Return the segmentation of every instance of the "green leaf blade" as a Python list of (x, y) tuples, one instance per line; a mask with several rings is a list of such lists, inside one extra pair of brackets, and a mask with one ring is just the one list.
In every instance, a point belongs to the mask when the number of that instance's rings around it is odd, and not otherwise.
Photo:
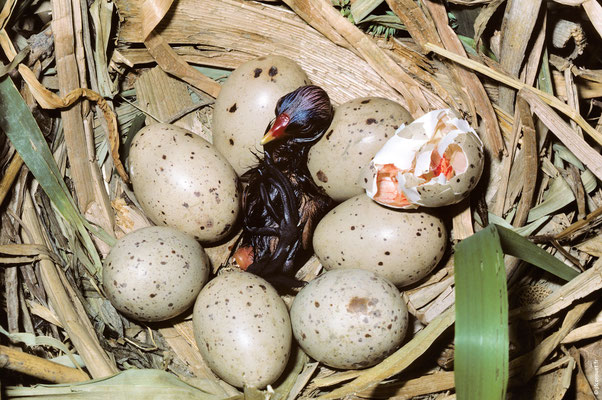
[(497, 225), (495, 225), (500, 238), (502, 247), (505, 253), (521, 259), (563, 279), (569, 281), (578, 275), (579, 273), (539, 247), (511, 230)]
[(463, 400), (467, 399), (484, 400), (500, 400), (505, 398), (509, 374), (508, 304), (506, 282), (506, 276), (500, 239), (495, 226), (491, 226), (462, 241), (456, 246), (455, 259), (456, 307), (455, 350), (455, 378), (457, 398)]

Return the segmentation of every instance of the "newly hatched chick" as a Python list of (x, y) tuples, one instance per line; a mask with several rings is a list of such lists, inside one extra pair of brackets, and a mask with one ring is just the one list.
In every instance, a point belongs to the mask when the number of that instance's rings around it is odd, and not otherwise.
[(310, 147), (321, 138), (331, 123), (334, 111), (327, 93), (319, 87), (311, 85), (301, 87), (281, 98), (276, 105), (276, 118), (269, 126), (261, 142), (264, 148), (264, 158), (257, 165), (242, 176), (249, 181), (243, 193), (243, 230), (239, 245), (233, 257), (240, 268), (260, 276), (281, 288), (300, 286), (304, 283), (296, 280), (293, 275), (311, 254), (311, 237), (315, 226), (331, 207), (332, 201), (313, 181), (307, 167), (307, 155)]

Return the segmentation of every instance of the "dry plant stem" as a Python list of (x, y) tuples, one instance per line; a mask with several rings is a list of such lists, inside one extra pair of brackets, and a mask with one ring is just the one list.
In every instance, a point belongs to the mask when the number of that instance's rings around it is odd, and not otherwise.
[[(453, 64), (454, 67), (469, 101), (468, 104), (475, 124), (477, 120), (476, 114), (480, 114), (483, 119), (486, 129), (486, 142), (489, 146), (489, 149), (494, 157), (499, 156), (504, 150), (504, 145), (499, 125), (490, 100), (482, 84), (475, 73), (459, 65)], [(442, 3), (429, 0), (425, 2), (433, 18), (441, 39), (445, 48), (462, 56), (466, 57), (466, 53), (462, 44), (451, 27), (450, 28), (446, 8)]]
[(602, 215), (602, 206), (589, 214), (582, 220), (577, 221), (566, 228), (561, 232), (554, 237), (557, 240), (561, 240), (567, 238), (588, 225), (594, 221)]
[(588, 124), (582, 116), (572, 108), (555, 97), (540, 90), (534, 88), (509, 76), (470, 59), (461, 56), (429, 43), (425, 46), (430, 50), (436, 53), (474, 70), (518, 90), (523, 89), (538, 96), (546, 103), (565, 114), (576, 122), (593, 138), (602, 146), (602, 133), (595, 130), (592, 126)]
[(10, 190), (14, 181), (18, 175), (22, 165), (23, 165), (23, 161), (19, 154), (20, 153), (15, 152), (8, 167), (7, 168), (0, 182), (0, 205), (2, 204), (7, 194)]
[(184, 61), (157, 32), (151, 32), (145, 40), (144, 44), (164, 71), (180, 78), (193, 86), (215, 98), (219, 93), (221, 89), (221, 85), (199, 72)]
[(4, 346), (0, 345), (0, 357), (6, 357), (7, 362), (4, 366), (4, 368), (38, 378), (53, 383), (69, 383), (86, 381), (90, 379), (88, 375), (84, 372), (75, 368), (67, 367), (57, 363)]
[(598, 179), (602, 180), (602, 155), (595, 150), (568, 125), (552, 108), (547, 105), (533, 92), (526, 90), (521, 90), (518, 95), (522, 97), (529, 103), (532, 110), (539, 118), (558, 138), (577, 158), (591, 170)]
[[(507, 4), (502, 27), (502, 44), (500, 58), (500, 63), (503, 70), (516, 77), (518, 76), (526, 51), (527, 46), (537, 20), (542, 0), (532, 0), (528, 1), (510, 0)], [(503, 85), (499, 87), (499, 99), (498, 104), (504, 109), (508, 111), (512, 111), (515, 92)]]
[(574, 306), (567, 314), (559, 330), (542, 341), (535, 349), (528, 353), (515, 359), (510, 362), (510, 376), (519, 375), (522, 382), (526, 382), (532, 377), (547, 358), (560, 343), (565, 336), (571, 331), (594, 301), (588, 301)]
[(461, 240), (466, 238), (474, 234), (472, 215), (470, 206), (470, 202), (467, 198), (460, 203), (451, 207), (457, 212), (455, 212), (452, 220), (453, 230), (453, 240)]
[(402, 371), (427, 350), (434, 341), (450, 326), (455, 322), (455, 309), (453, 305), (421, 331), (409, 342), (400, 349), (376, 366), (363, 371), (355, 380), (329, 393), (320, 396), (319, 399), (338, 399), (351, 394), (367, 389), (392, 376)]
[[(101, 346), (91, 323), (81, 304), (77, 308), (73, 305), (80, 302), (76, 296), (70, 296), (63, 283), (55, 265), (50, 259), (42, 259), (40, 271), (43, 283), (50, 302), (75, 349), (84, 361), (93, 378), (105, 377), (118, 372), (116, 365), (105, 352)], [(22, 218), (25, 225), (31, 233), (32, 241), (24, 234), (23, 242), (48, 246), (47, 239), (42, 228), (31, 198), (28, 193), (25, 198)]]
[[(95, 164), (88, 161), (92, 158), (88, 154), (83, 127), (82, 109), (80, 104), (75, 104), (70, 109), (60, 112), (64, 126), (64, 135), (71, 167), (71, 176), (73, 180), (80, 210), (84, 212), (95, 202), (102, 208), (106, 222), (101, 225), (106, 228), (111, 228), (110, 205), (107, 193), (103, 193), (102, 198), (97, 198), (91, 168), (98, 168)], [(73, 13), (70, 0), (52, 0), (52, 29), (55, 41), (55, 49), (57, 73), (59, 82), (60, 92), (63, 96), (80, 87), (79, 77), (80, 73), (75, 55), (74, 38), (75, 33), (74, 28)]]

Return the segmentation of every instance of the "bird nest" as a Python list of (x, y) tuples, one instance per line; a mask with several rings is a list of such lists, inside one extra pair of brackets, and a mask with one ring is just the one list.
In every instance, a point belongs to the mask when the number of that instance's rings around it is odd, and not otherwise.
[[(600, 399), (600, 322), (602, 190), (601, 60), (596, 50), (602, 31), (602, 9), (596, 0), (511, 2), (451, 0), (445, 4), (435, 1), (383, 0), (286, 0), (282, 3), (228, 0), (125, 0), (84, 2), (64, 0), (5, 1), (0, 18), (0, 44), (3, 50), (0, 86), (1, 152), (0, 213), (1, 307), (0, 364), (3, 394), (9, 399), (24, 396), (95, 396), (113, 391), (120, 397), (269, 398), (388, 398), (411, 399), (485, 398), (484, 394), (529, 393), (528, 398), (562, 398), (566, 393)], [(487, 304), (495, 297), (509, 308), (502, 323), (503, 341), (490, 340), (494, 334), (478, 331), (478, 318), (468, 320), (490, 347), (474, 346), (475, 366), (467, 369), (461, 350), (470, 341), (460, 299), (460, 274), (454, 279), (452, 248), (432, 274), (402, 292), (414, 323), (402, 347), (378, 365), (364, 370), (334, 370), (295, 350), (281, 379), (265, 390), (232, 388), (213, 373), (197, 349), (189, 313), (168, 322), (143, 324), (118, 313), (105, 296), (99, 267), (117, 237), (152, 224), (137, 204), (123, 164), (133, 136), (145, 123), (167, 122), (193, 131), (211, 142), (212, 105), (229, 73), (246, 61), (268, 54), (284, 56), (297, 62), (315, 85), (325, 88), (335, 106), (360, 97), (383, 97), (402, 104), (415, 119), (433, 109), (452, 108), (471, 123), (484, 143), (487, 162), (482, 180), (469, 199), (447, 209), (453, 243), (463, 242), (492, 223), (499, 227), (507, 278), (501, 283), (510, 296), (476, 291), (472, 303)], [(531, 265), (550, 264), (530, 256), (543, 248), (578, 276), (567, 283)], [(205, 248), (215, 273), (227, 257), (236, 238), (233, 234), (223, 243)], [(476, 383), (469, 370), (480, 371), (480, 362), (501, 372), (494, 381)], [(307, 281), (321, 273), (321, 263), (314, 257), (299, 271)], [(539, 247), (516, 250), (527, 241), (508, 239), (510, 229)], [(488, 353), (503, 354), (502, 361), (482, 360)], [(451, 330), (457, 317), (456, 338)]]

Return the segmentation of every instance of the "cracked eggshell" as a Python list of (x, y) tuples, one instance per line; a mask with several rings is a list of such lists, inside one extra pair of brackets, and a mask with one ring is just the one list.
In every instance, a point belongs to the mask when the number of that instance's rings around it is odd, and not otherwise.
[(207, 282), (210, 267), (208, 258), (200, 244), (192, 237), (173, 228), (153, 226), (136, 230), (120, 238), (104, 260), (103, 275), (103, 286), (108, 297), (114, 307), (129, 317), (141, 321), (162, 321), (176, 316), (188, 309), (194, 302), (203, 285)]
[(262, 147), (260, 141), (265, 132), (268, 125), (275, 117), (274, 111), (278, 100), (286, 94), (302, 86), (310, 84), (310, 80), (300, 66), (291, 59), (281, 56), (269, 55), (245, 62), (231, 74), (223, 85), (214, 105), (212, 125), (213, 142), (216, 147), (229, 161), (239, 176), (257, 163), (256, 154), (262, 154)]
[(154, 124), (141, 129), (132, 141), (129, 158), (130, 175), (135, 195), (144, 212), (155, 224), (172, 226), (195, 237), (205, 243), (215, 242), (227, 237), (236, 221), (240, 208), (238, 177), (225, 158), (207, 141), (183, 128), (167, 124)]
[(290, 355), (292, 336), (289, 314), (286, 306), (274, 288), (262, 278), (246, 272), (236, 271), (226, 271), (209, 282), (200, 293), (195, 304), (193, 318), (195, 339), (202, 356), (213, 371), (226, 382), (237, 387), (250, 386), (261, 388), (276, 381), (283, 371)]
[(430, 273), (441, 260), (447, 245), (447, 233), (443, 221), (435, 215), (415, 210), (397, 210), (379, 205), (363, 194), (343, 202), (328, 213), (319, 223), (314, 233), (313, 244), (315, 253), (324, 267), (329, 270), (359, 268), (371, 271), (389, 280), (399, 287), (407, 286), (418, 281)]
[(296, 296), (291, 307), (291, 319), (294, 336), (304, 351), (313, 358), (331, 367), (345, 369), (363, 368), (377, 364), (397, 349), (403, 341), (408, 325), (408, 315), (407, 308), (397, 288), (387, 280), (368, 271), (357, 269), (335, 270), (326, 272), (307, 284)]
[(450, 109), (442, 109), (427, 113), (410, 124), (400, 128), (375, 156), (370, 165), (371, 176), (365, 186), (367, 194), (377, 202), (394, 208), (438, 207), (457, 203), (466, 198), (479, 181), (484, 165), (483, 144), (476, 133), (465, 120), (457, 118)]
[(393, 136), (400, 125), (410, 122), (412, 118), (409, 112), (398, 103), (384, 98), (371, 97), (353, 99), (336, 108), (332, 123), (321, 140), (311, 148), (308, 158), (308, 167), (315, 182), (325, 189), (326, 193), (336, 201), (342, 201), (364, 192), (361, 182), (362, 171), (389, 138)]

